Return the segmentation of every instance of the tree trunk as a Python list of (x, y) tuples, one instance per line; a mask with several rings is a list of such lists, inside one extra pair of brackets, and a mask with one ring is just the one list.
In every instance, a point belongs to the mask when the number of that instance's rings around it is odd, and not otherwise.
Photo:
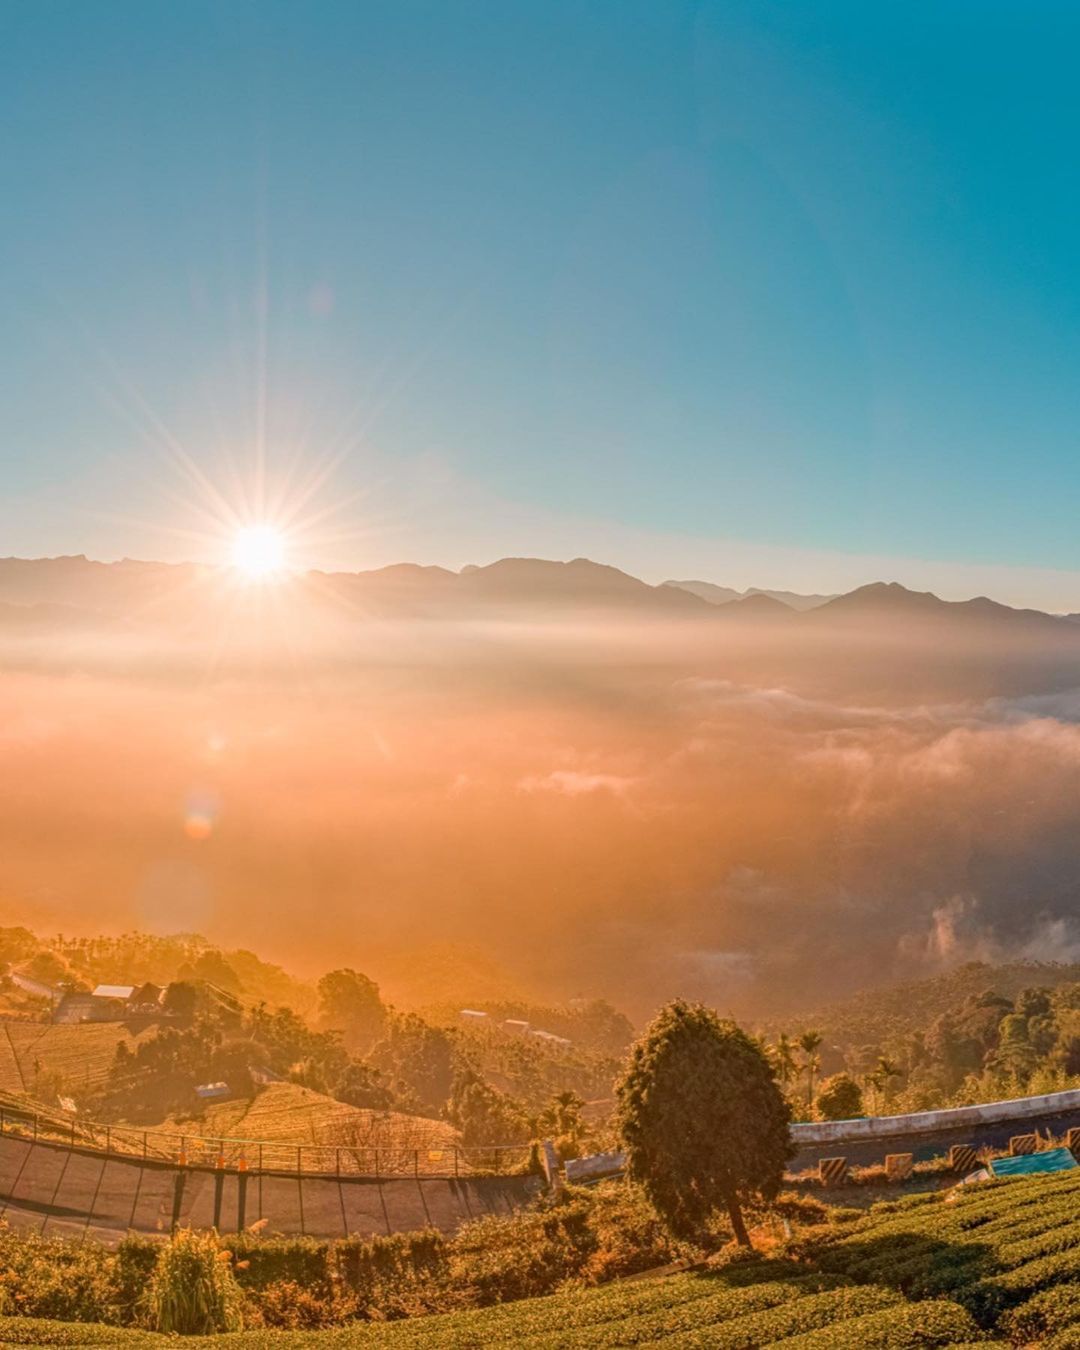
[(725, 1201), (735, 1238), (739, 1245), (746, 1248), (751, 1248), (752, 1246), (743, 1218), (738, 1198), (734, 1192), (728, 1192), (725, 1196)]

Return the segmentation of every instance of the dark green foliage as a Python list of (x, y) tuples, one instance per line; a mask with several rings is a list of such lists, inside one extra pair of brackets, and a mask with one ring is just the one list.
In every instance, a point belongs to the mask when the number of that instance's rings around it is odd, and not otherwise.
[(821, 1084), (816, 1101), (817, 1115), (824, 1120), (844, 1120), (858, 1117), (863, 1114), (863, 1103), (861, 1089), (853, 1077), (846, 1073), (839, 1073), (828, 1078)]
[(338, 1031), (346, 1047), (352, 1051), (366, 1052), (382, 1034), (387, 1019), (387, 1010), (382, 1002), (377, 984), (366, 976), (347, 968), (330, 972), (318, 981), (319, 1011), (320, 1022), (325, 1028)]
[(654, 1206), (677, 1236), (689, 1241), (705, 1241), (720, 1212), (726, 1213), (740, 1242), (748, 1242), (741, 1212), (742, 1204), (755, 1197), (771, 1200), (779, 1191), (786, 1159), (792, 1154), (789, 1132), (790, 1110), (777, 1084), (773, 1068), (760, 1046), (735, 1025), (702, 1006), (676, 1001), (665, 1008), (634, 1047), (629, 1068), (618, 1089), (618, 1124), (627, 1149), (630, 1175), (642, 1184)]
[(521, 1105), (505, 1094), (492, 1087), (471, 1070), (464, 1070), (457, 1075), (452, 1086), (447, 1112), (448, 1119), (460, 1130), (463, 1144), (467, 1147), (527, 1142), (530, 1136), (529, 1122)]
[(414, 1100), (420, 1107), (429, 1111), (440, 1111), (449, 1096), (456, 1066), (453, 1041), (446, 1031), (428, 1024), (418, 1014), (393, 1014), (388, 1020), (384, 1037), (371, 1053), (372, 1062), (386, 1074), (401, 1101)]
[(372, 1066), (361, 1062), (354, 1062), (347, 1065), (333, 1089), (333, 1095), (338, 1100), (356, 1107), (377, 1110), (391, 1109), (395, 1103), (394, 1095), (380, 1071)]

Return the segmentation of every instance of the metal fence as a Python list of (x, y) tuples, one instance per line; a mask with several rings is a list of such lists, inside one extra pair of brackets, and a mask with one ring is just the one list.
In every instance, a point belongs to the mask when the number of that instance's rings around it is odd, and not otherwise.
[(404, 1147), (357, 1143), (328, 1144), (244, 1139), (193, 1132), (173, 1133), (72, 1119), (68, 1121), (6, 1106), (0, 1108), (0, 1136), (13, 1136), (156, 1162), (224, 1170), (332, 1176), (387, 1178), (414, 1176), (436, 1178), (521, 1174), (530, 1169), (531, 1145), (514, 1144), (471, 1147), (438, 1144)]

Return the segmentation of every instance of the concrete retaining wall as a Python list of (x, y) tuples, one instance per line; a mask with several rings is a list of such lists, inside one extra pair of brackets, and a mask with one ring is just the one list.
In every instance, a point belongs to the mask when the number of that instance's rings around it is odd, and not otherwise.
[(987, 1104), (894, 1116), (837, 1121), (801, 1123), (791, 1126), (792, 1141), (800, 1148), (821, 1144), (859, 1143), (874, 1140), (938, 1135), (1013, 1121), (1021, 1122), (1076, 1113), (1080, 1117), (1080, 1089)]

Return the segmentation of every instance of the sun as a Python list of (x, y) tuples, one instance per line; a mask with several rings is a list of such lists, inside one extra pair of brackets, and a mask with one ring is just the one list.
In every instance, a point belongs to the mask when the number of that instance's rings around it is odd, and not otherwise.
[(234, 537), (232, 547), (232, 563), (247, 578), (253, 580), (263, 580), (272, 578), (283, 571), (286, 560), (286, 545), (284, 536), (280, 530), (269, 524), (253, 524), (239, 528)]

